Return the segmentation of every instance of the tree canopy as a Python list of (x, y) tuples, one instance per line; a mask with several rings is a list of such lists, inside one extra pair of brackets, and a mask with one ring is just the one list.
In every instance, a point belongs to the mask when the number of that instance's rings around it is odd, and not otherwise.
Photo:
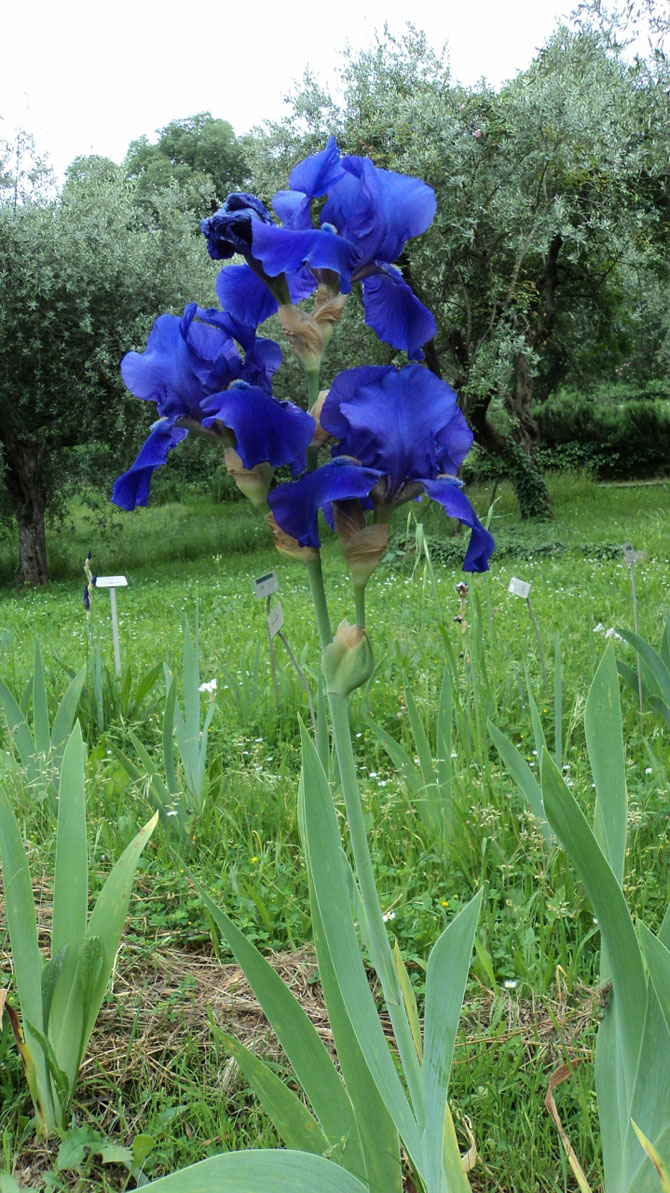
[(47, 578), (43, 516), (63, 494), (71, 493), (73, 452), (82, 446), (93, 452), (95, 443), (103, 443), (111, 457), (136, 430), (136, 404), (127, 400), (119, 374), (119, 362), (128, 349), (142, 347), (156, 314), (165, 309), (180, 310), (186, 300), (212, 301), (214, 272), (193, 232), (194, 218), (185, 216), (169, 191), (162, 196), (149, 220), (135, 201), (133, 186), (125, 181), (121, 169), (89, 159), (84, 179), (72, 173), (57, 201), (0, 201), (0, 444), (4, 465), (5, 494), (19, 527), (20, 580), (39, 584)]
[(174, 186), (183, 194), (185, 206), (203, 215), (214, 210), (231, 191), (242, 189), (247, 173), (243, 143), (236, 138), (232, 127), (227, 121), (215, 118), (207, 111), (189, 117), (172, 121), (159, 131), (157, 142), (151, 143), (146, 135), (130, 143), (124, 163), (127, 178), (137, 183), (137, 195), (140, 200), (149, 201), (167, 187)]

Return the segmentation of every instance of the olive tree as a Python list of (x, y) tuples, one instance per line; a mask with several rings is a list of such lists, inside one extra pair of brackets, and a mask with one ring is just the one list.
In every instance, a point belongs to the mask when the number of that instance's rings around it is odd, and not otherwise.
[(18, 527), (18, 577), (22, 583), (41, 584), (47, 580), (45, 515), (67, 496), (72, 483), (69, 465), (73, 450), (104, 441), (111, 457), (137, 429), (136, 403), (127, 398), (119, 375), (119, 361), (130, 348), (142, 348), (154, 318), (164, 309), (178, 310), (195, 297), (209, 304), (213, 299), (214, 270), (203, 251), (195, 220), (180, 211), (170, 191), (165, 193), (149, 219), (134, 201), (133, 187), (103, 159), (100, 170), (90, 159), (86, 171), (72, 174), (58, 199), (13, 201), (11, 187), (0, 197), (0, 464), (5, 502)]

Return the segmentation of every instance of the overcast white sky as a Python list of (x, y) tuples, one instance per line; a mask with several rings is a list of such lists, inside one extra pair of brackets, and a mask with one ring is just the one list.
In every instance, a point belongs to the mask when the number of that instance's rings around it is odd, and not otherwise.
[(287, 0), (282, 4), (258, 0), (204, 5), (171, 0), (117, 0), (103, 5), (99, 0), (36, 0), (29, 3), (6, 0), (1, 23), (0, 136), (8, 136), (16, 122), (33, 133), (59, 174), (76, 155), (95, 152), (121, 161), (131, 140), (145, 133), (151, 136), (171, 120), (206, 110), (230, 122), (238, 135), (267, 118), (280, 118), (285, 110), (282, 97), (309, 64), (323, 82), (333, 81), (344, 45), (357, 49), (371, 43), (386, 20), (393, 32), (400, 32), (409, 18), (437, 48), (448, 41), (453, 78), (471, 85), (483, 76), (496, 85), (525, 68), (559, 21), (574, 6), (568, 0), (418, 0), (338, 0), (331, 4), (309, 0)]

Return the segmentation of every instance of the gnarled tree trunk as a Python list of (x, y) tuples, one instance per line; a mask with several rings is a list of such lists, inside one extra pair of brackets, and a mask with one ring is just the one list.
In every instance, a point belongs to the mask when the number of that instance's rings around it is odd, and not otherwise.
[(45, 518), (46, 496), (42, 475), (43, 445), (33, 440), (20, 440), (10, 433), (4, 433), (3, 438), (5, 453), (5, 481), (17, 522), (19, 541), (19, 583), (39, 586), (48, 580), (45, 532)]

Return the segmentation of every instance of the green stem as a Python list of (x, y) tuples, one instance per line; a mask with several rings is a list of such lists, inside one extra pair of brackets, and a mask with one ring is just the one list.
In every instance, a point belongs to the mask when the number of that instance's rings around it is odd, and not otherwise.
[(323, 582), (321, 561), (320, 556), (306, 564), (316, 619), (320, 643), (322, 650), (331, 642), (333, 638)]
[(371, 959), (379, 977), (416, 1116), (420, 1122), (423, 1116), (423, 1085), (421, 1071), (400, 985), (388, 940), (376, 887), (365, 827), (351, 738), (347, 697), (330, 692), (328, 696), (333, 734), (357, 877), (368, 926)]
[(360, 626), (365, 626), (365, 585), (354, 585), (355, 610), (356, 624)]
[(318, 397), (320, 380), (320, 373), (318, 368), (314, 369), (306, 370), (308, 405), (308, 410), (311, 410)]

